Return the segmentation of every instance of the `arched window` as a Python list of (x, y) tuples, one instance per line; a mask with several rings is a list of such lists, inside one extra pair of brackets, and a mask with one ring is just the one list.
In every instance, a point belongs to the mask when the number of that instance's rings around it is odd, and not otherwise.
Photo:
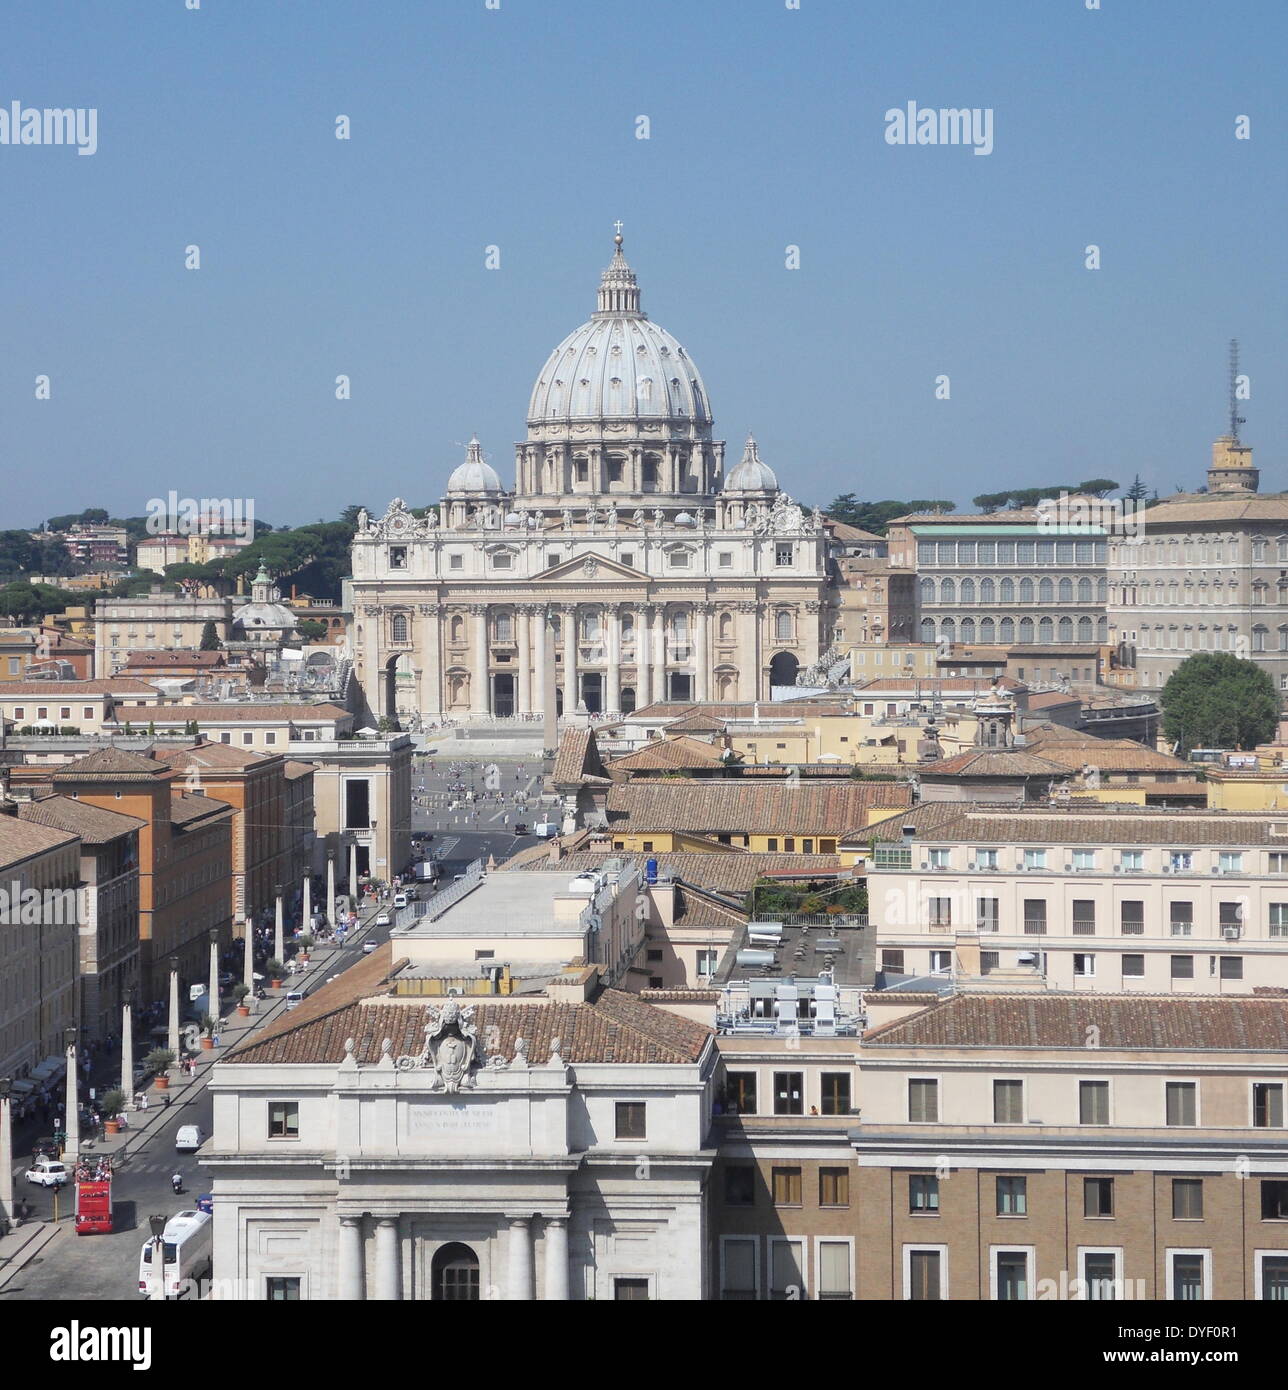
[(950, 578), (946, 578), (941, 582), (940, 603), (953, 603), (955, 600), (955, 582)]
[(929, 578), (923, 578), (920, 582), (920, 595), (922, 604), (934, 604), (936, 593), (934, 580)]
[(432, 1297), (436, 1300), (449, 1301), (480, 1301), (479, 1258), (471, 1248), (461, 1243), (454, 1242), (441, 1247), (434, 1254), (431, 1266)]
[(1073, 599), (1074, 588), (1072, 578), (1065, 577), (1060, 580), (1058, 589), (1059, 599), (1060, 603), (1071, 603)]
[(1032, 645), (1034, 636), (1034, 628), (1032, 618), (1025, 617), (1020, 620), (1019, 627), (1019, 641), (1021, 645)]
[(992, 644), (995, 640), (995, 620), (989, 617), (981, 619), (980, 628), (980, 642), (983, 644)]
[(1054, 639), (1054, 625), (1051, 617), (1044, 617), (1040, 620), (1038, 640), (1040, 644), (1050, 644)]
[(582, 613), (580, 617), (580, 637), (582, 641), (598, 641), (601, 636), (601, 616), (598, 610), (591, 609)]
[(1058, 638), (1061, 643), (1070, 643), (1073, 639), (1073, 619), (1067, 615), (1060, 618), (1058, 626)]
[(464, 618), (460, 615), (453, 615), (450, 621), (450, 640), (455, 643), (461, 642), (464, 637)]
[(956, 641), (956, 629), (954, 620), (950, 618), (945, 618), (941, 624), (940, 632), (941, 640), (951, 644)]
[(1288, 651), (1288, 626), (1280, 626), (1278, 630), (1279, 646), (1279, 651)]
[(1108, 621), (1107, 616), (1101, 616), (1097, 621), (1097, 641), (1102, 644), (1106, 642), (1108, 637)]
[(963, 618), (960, 629), (960, 642), (967, 644), (972, 644), (975, 640), (975, 623), (973, 619), (969, 618)]
[(392, 616), (390, 634), (392, 642), (401, 643), (409, 640), (409, 626), (408, 615), (401, 613), (397, 613)]
[(999, 630), (999, 637), (1002, 644), (1009, 645), (1014, 642), (1015, 628), (1014, 620), (1009, 617), (1005, 617), (1000, 621)]
[(718, 640), (722, 642), (728, 642), (733, 640), (733, 615), (728, 612), (721, 612), (718, 619)]
[(1255, 652), (1264, 652), (1266, 649), (1266, 638), (1267, 630), (1264, 626), (1258, 625), (1252, 629), (1252, 650)]
[(782, 641), (792, 641), (794, 634), (794, 626), (793, 615), (790, 610), (782, 609), (775, 613), (775, 640)]
[(1027, 577), (1021, 579), (1019, 586), (1019, 601), (1022, 603), (1033, 603), (1034, 591), (1033, 581)]
[(983, 605), (992, 605), (995, 601), (995, 583), (993, 579), (989, 578), (985, 578), (981, 580), (979, 588), (980, 602)]
[(932, 643), (936, 641), (935, 632), (935, 625), (933, 620), (929, 618), (923, 618), (920, 625), (920, 640), (925, 643)]
[(973, 579), (969, 578), (965, 578), (961, 581), (960, 590), (960, 603), (964, 605), (973, 605), (975, 602), (975, 583)]
[(1050, 603), (1054, 601), (1054, 593), (1055, 593), (1053, 581), (1049, 578), (1044, 578), (1040, 580), (1038, 592), (1038, 598), (1040, 603)]
[(1094, 626), (1093, 621), (1090, 616), (1083, 615), (1078, 621), (1078, 640), (1081, 642), (1089, 642), (1093, 640), (1094, 632)]
[(1078, 602), (1083, 603), (1093, 602), (1094, 594), (1094, 587), (1091, 579), (1087, 577), (1083, 577), (1078, 582)]
[(501, 642), (510, 642), (513, 637), (513, 619), (511, 613), (502, 611), (496, 614), (494, 621), (494, 640)]
[(999, 601), (1004, 604), (1009, 604), (1015, 602), (1015, 588), (1014, 581), (1010, 578), (1003, 578), (1000, 582), (1000, 597)]

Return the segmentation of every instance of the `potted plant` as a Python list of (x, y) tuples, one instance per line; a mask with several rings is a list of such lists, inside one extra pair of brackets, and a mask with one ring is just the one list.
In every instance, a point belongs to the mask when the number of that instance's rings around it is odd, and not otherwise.
[(162, 1090), (168, 1089), (170, 1080), (168, 1073), (170, 1067), (174, 1064), (175, 1058), (174, 1054), (166, 1048), (156, 1048), (149, 1052), (144, 1060), (145, 1067), (154, 1074), (156, 1088)]
[(303, 964), (307, 964), (309, 959), (309, 954), (315, 943), (315, 939), (311, 935), (305, 934), (299, 938), (299, 950), (298, 959)]
[(204, 1014), (200, 1021), (200, 1027), (202, 1032), (201, 1045), (202, 1050), (213, 1050), (214, 1046), (213, 1036), (218, 1026), (218, 1020), (209, 1014)]
[(250, 1015), (250, 1009), (245, 1001), (250, 992), (247, 985), (240, 983), (231, 990), (237, 1005), (237, 1012), (239, 1016), (246, 1017)]
[(124, 1107), (126, 1100), (124, 1093), (119, 1089), (111, 1089), (103, 1095), (100, 1102), (104, 1119), (106, 1135), (117, 1135), (121, 1129), (117, 1117)]
[(271, 977), (271, 988), (280, 990), (285, 972), (282, 962), (276, 958), (271, 958), (266, 965), (266, 971)]

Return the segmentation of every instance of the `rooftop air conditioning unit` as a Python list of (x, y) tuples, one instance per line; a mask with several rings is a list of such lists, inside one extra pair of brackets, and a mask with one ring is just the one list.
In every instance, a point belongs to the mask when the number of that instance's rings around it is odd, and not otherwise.
[(1241, 934), (1241, 927), (1237, 925), (1224, 925), (1222, 928), (1222, 937), (1229, 940), (1236, 940), (1240, 938)]
[(1166, 874), (1172, 871), (1170, 864), (1164, 864), (1162, 867), (1162, 872)]
[(1114, 873), (1118, 874), (1123, 872), (1123, 867), (1120, 865), (1116, 865), (1112, 868)]
[(922, 870), (926, 870), (930, 867), (928, 861), (922, 861), (920, 866)]
[(1072, 864), (1066, 864), (1064, 867), (1064, 872), (1068, 873), (1072, 872), (1073, 868)]

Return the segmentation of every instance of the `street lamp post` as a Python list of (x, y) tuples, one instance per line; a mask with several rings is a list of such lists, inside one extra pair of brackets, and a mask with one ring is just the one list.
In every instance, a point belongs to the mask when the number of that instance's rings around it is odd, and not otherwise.
[[(133, 1041), (132, 1007), (134, 994), (133, 988), (127, 988), (122, 1005), (121, 1090), (125, 1098), (126, 1109), (134, 1110)], [(110, 1117), (104, 1116), (105, 1120)]]
[(284, 950), (283, 888), (281, 884), (276, 884), (274, 889), (275, 895), (275, 922), (274, 955), (281, 965), (285, 965)]
[(0, 1077), (0, 1235), (5, 1235), (12, 1226), (14, 1215), (11, 1097), (12, 1082), (10, 1077)]
[(165, 1301), (164, 1231), (167, 1221), (166, 1216), (154, 1214), (148, 1217), (152, 1240), (152, 1261), (151, 1266), (152, 1278), (148, 1301)]
[(180, 1051), (179, 1038), (179, 961), (177, 956), (170, 956), (169, 961), (170, 972), (169, 979), (168, 1049), (177, 1060)]
[(64, 1162), (74, 1167), (79, 1157), (79, 1094), (77, 1068), (76, 1030), (73, 1026), (65, 1030), (66, 1052), (66, 1112), (64, 1126), (66, 1136), (63, 1153)]

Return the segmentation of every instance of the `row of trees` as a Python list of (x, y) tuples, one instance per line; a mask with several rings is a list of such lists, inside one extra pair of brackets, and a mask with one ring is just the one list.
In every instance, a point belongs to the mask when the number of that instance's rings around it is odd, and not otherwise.
[(1077, 484), (1062, 483), (1040, 487), (1018, 488), (992, 493), (980, 494), (972, 499), (973, 504), (985, 512), (993, 512), (1003, 508), (1018, 509), (1036, 506), (1043, 499), (1058, 497), (1061, 493), (1086, 495), (1103, 498), (1119, 489), (1119, 483), (1105, 478), (1094, 478)]

